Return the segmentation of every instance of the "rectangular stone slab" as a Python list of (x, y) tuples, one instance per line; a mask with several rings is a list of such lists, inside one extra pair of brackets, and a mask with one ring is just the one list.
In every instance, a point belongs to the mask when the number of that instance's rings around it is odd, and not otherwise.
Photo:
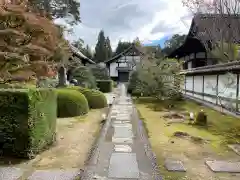
[(108, 175), (109, 178), (134, 178), (138, 179), (139, 177), (139, 171), (137, 162), (136, 155), (135, 153), (113, 153), (111, 156), (110, 161)]
[(165, 160), (165, 166), (168, 171), (172, 171), (185, 172), (186, 170), (182, 162), (177, 160), (172, 160), (169, 159)]
[(115, 127), (119, 128), (117, 127), (123, 128), (127, 128), (132, 129), (132, 124), (131, 123), (127, 123), (123, 121), (121, 122), (123, 123), (115, 123), (114, 121), (112, 126), (115, 128)]
[(133, 139), (131, 138), (116, 138), (112, 137), (112, 142), (115, 143), (120, 143), (123, 144), (121, 143), (132, 144), (133, 143)]
[(128, 145), (116, 144), (114, 146), (114, 151), (117, 152), (128, 152), (128, 153), (132, 152), (132, 148)]
[(23, 174), (23, 170), (19, 169), (20, 168), (8, 167), (0, 167), (0, 180), (16, 180), (22, 176)]
[(29, 180), (72, 180), (78, 176), (79, 174), (79, 170), (77, 169), (72, 169), (68, 170), (39, 170), (34, 172), (28, 179)]
[(132, 138), (133, 136), (132, 127), (123, 127), (115, 126), (114, 129), (114, 133), (113, 137), (116, 138)]
[(236, 173), (240, 173), (240, 162), (235, 162), (219, 161), (207, 161), (205, 162), (208, 167), (214, 172), (223, 172)]

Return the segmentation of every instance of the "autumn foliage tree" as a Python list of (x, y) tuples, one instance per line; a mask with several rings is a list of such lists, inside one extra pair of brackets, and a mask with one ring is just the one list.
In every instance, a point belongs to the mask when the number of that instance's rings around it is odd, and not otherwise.
[(19, 0), (7, 1), (1, 2), (0, 11), (0, 82), (3, 83), (10, 82), (15, 80), (20, 81), (25, 81), (36, 78), (39, 78), (43, 76), (54, 76), (54, 69), (63, 59), (69, 52), (68, 45), (62, 36), (61, 29), (45, 16), (38, 14), (32, 12), (31, 7), (27, 6), (27, 1)]

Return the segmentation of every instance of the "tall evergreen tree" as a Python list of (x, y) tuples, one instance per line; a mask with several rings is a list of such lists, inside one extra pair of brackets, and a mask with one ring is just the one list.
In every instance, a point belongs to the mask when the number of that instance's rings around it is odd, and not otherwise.
[(106, 38), (106, 42), (107, 54), (108, 58), (111, 58), (112, 56), (112, 50), (110, 41), (109, 37)]
[(123, 42), (119, 41), (116, 49), (114, 55), (116, 55), (120, 53), (121, 53), (127, 49), (131, 46), (131, 42)]
[(98, 36), (98, 41), (95, 48), (95, 58), (94, 56), (95, 62), (100, 63), (98, 62), (103, 62), (108, 59), (107, 54), (106, 41), (105, 37), (104, 32), (105, 31), (101, 30)]

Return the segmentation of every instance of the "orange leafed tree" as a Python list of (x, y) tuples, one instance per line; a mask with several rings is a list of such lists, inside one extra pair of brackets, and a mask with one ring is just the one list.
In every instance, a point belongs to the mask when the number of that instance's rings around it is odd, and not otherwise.
[(0, 75), (0, 81), (2, 83), (13, 80), (22, 76), (22, 80), (29, 80), (33, 78), (39, 78), (45, 76), (50, 76), (55, 75), (54, 68), (63, 60), (62, 57), (70, 54), (68, 43), (63, 38), (60, 27), (57, 26), (41, 12), (37, 14), (33, 12), (26, 1), (22, 0), (0, 0)]

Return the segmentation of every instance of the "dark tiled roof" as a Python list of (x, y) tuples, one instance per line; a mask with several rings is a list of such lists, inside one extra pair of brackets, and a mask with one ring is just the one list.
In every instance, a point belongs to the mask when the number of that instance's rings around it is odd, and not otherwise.
[(83, 54), (75, 47), (71, 45), (70, 46), (70, 47), (73, 53), (74, 54), (80, 58), (80, 59), (84, 59), (85, 60), (91, 64), (95, 64), (95, 62), (87, 57)]
[(128, 52), (133, 48), (141, 54), (144, 55), (144, 54), (143, 50), (139, 47), (137, 47), (133, 42), (132, 45), (124, 51), (121, 53), (120, 53), (117, 55), (108, 60), (105, 61), (105, 63), (108, 63), (113, 62), (118, 59), (122, 56), (126, 54)]
[[(199, 46), (199, 50), (192, 48), (191, 47), (190, 51), (196, 50), (194, 51), (205, 52), (205, 46), (207, 41), (215, 42), (224, 39), (225, 42), (229, 42), (236, 43), (240, 44), (240, 15), (218, 14), (198, 14), (193, 17), (190, 29), (185, 41), (183, 45), (176, 49), (171, 53), (167, 56), (171, 58), (176, 56), (176, 55), (180, 56), (184, 56), (185, 54), (190, 52), (186, 52), (184, 51), (189, 51), (189, 43), (192, 39), (196, 39), (203, 45), (204, 49), (203, 48)], [(185, 48), (186, 45), (188, 45), (188, 48)]]

